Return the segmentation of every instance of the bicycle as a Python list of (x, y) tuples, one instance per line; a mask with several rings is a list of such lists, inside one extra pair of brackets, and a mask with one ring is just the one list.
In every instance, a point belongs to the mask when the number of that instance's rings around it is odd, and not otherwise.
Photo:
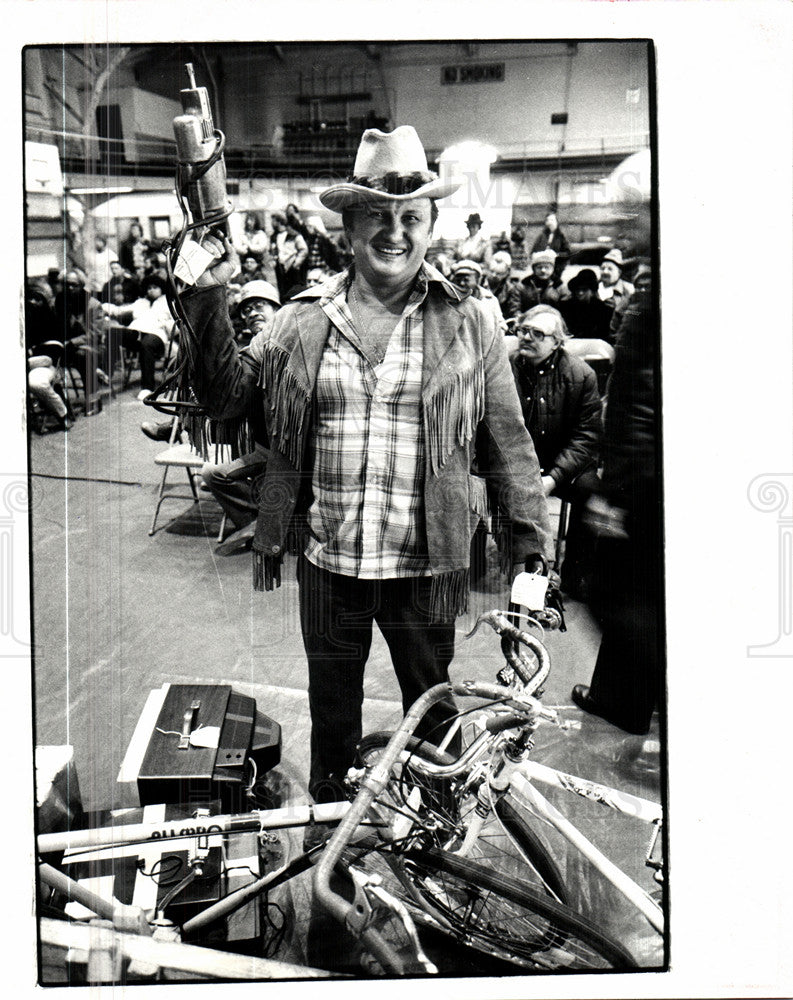
[[(340, 823), (328, 843), (304, 852), (171, 930), (193, 939), (218, 919), (317, 865), (314, 878), (318, 900), (360, 940), (372, 960), (364, 960), (364, 970), (374, 974), (432, 974), (438, 970), (426, 953), (415, 924), (498, 960), (513, 971), (625, 970), (637, 967), (629, 952), (572, 907), (570, 887), (554, 857), (534, 828), (539, 814), (604, 871), (607, 878), (627, 896), (659, 934), (663, 932), (662, 909), (590, 844), (534, 787), (533, 781), (545, 782), (600, 801), (652, 824), (654, 836), (646, 860), (660, 875), (661, 863), (653, 858), (662, 819), (659, 805), (529, 761), (532, 736), (541, 722), (559, 723), (556, 711), (543, 707), (538, 698), (551, 666), (544, 643), (510, 623), (504, 613), (495, 610), (483, 616), (469, 635), (485, 620), (500, 634), (509, 665), (499, 672), (497, 684), (467, 681), (451, 686), (456, 695), (482, 697), (488, 704), (459, 719), (474, 719), (478, 733), (456, 761), (443, 750), (417, 740), (411, 734), (428, 707), (448, 693), (448, 685), (437, 685), (415, 703), (394, 735), (372, 734), (359, 747), (363, 767), (351, 775), (354, 801), (253, 811), (245, 814), (101, 828), (38, 836), (39, 853), (46, 857), (68, 849), (91, 850), (155, 840), (174, 844), (173, 838), (195, 838), (196, 848), (207, 836), (306, 827), (316, 823)], [(41, 882), (62, 889), (117, 927), (120, 946), (139, 956), (143, 946), (129, 939), (131, 929), (139, 934), (165, 926), (164, 912), (141, 916), (78, 888), (77, 884), (42, 865)], [(261, 960), (255, 967), (239, 962), (240, 978), (295, 977), (301, 970)], [(215, 959), (198, 960), (192, 944), (179, 960), (174, 943), (167, 960), (183, 962), (181, 968), (207, 973)], [(330, 889), (330, 873), (339, 875), (351, 885), (352, 904)], [(557, 612), (547, 609), (530, 620), (552, 626), (559, 624)], [(67, 940), (64, 929), (42, 921), (52, 939)], [(218, 975), (228, 976), (227, 958), (217, 961)], [(147, 946), (153, 962), (158, 956), (157, 940)], [(536, 662), (529, 661), (520, 646), (528, 647)]]
[[(530, 761), (534, 734), (541, 723), (561, 724), (557, 711), (543, 707), (539, 698), (550, 671), (550, 657), (542, 641), (511, 623), (507, 613), (495, 610), (480, 616), (469, 637), (484, 621), (500, 634), (508, 665), (499, 672), (497, 684), (473, 681), (451, 684), (454, 695), (484, 698), (489, 705), (478, 711), (477, 734), (457, 759), (412, 736), (417, 724), (435, 702), (448, 695), (450, 684), (437, 685), (418, 699), (394, 734), (375, 734), (361, 741), (361, 768), (350, 776), (357, 796), (327, 846), (315, 872), (315, 892), (322, 904), (361, 939), (385, 972), (431, 971), (420, 949), (392, 945), (381, 926), (407, 923), (407, 918), (452, 936), (455, 940), (525, 970), (546, 971), (638, 968), (630, 952), (571, 906), (571, 892), (554, 857), (537, 832), (538, 825), (549, 824), (603, 875), (659, 936), (664, 934), (663, 907), (599, 851), (534, 785), (539, 782), (569, 791), (651, 824), (652, 831), (645, 861), (661, 884), (663, 864), (657, 856), (663, 812), (657, 803)], [(342, 858), (355, 874), (355, 895), (351, 905), (332, 890), (328, 875)], [(559, 625), (557, 612), (550, 609), (524, 617), (534, 625)], [(378, 833), (350, 846), (351, 837), (365, 819), (376, 823)], [(510, 853), (521, 876), (501, 872)]]

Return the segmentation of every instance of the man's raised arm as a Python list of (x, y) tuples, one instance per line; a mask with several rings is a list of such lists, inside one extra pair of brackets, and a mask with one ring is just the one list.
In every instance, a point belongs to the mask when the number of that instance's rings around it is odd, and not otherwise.
[(196, 346), (194, 366), (190, 373), (191, 384), (196, 396), (212, 418), (224, 420), (247, 417), (250, 413), (259, 373), (257, 364), (247, 351), (240, 352), (234, 341), (234, 332), (229, 318), (226, 291), (227, 282), (239, 269), (239, 259), (230, 242), (224, 236), (223, 241), (211, 236), (205, 236), (201, 245), (216, 256), (216, 261), (199, 276), (194, 287), (181, 293), (182, 306), (195, 334)]

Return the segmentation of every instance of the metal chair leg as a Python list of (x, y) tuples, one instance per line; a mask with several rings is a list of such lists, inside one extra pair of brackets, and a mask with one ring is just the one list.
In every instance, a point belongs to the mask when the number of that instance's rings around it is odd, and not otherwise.
[(165, 496), (165, 487), (168, 470), (167, 464), (164, 469), (159, 491), (158, 498), (151, 526), (148, 532), (149, 536), (153, 536), (156, 530), (156, 523), (161, 505)]

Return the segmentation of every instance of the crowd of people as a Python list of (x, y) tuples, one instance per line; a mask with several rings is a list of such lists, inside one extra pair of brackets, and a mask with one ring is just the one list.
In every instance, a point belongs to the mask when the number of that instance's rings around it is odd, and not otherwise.
[[(332, 238), (319, 215), (303, 217), (295, 204), (270, 214), (268, 233), (258, 212), (248, 211), (235, 241), (206, 237), (216, 261), (183, 296), (183, 306), (203, 347), (191, 373), (192, 390), (218, 425), (247, 423), (252, 450), (230, 463), (204, 466), (203, 482), (219, 501), (234, 530), (220, 551), (252, 550), (258, 588), (278, 586), (286, 546), (297, 551), (303, 635), (309, 664), (312, 729), (310, 789), (318, 800), (335, 796), (360, 734), (360, 686), (374, 619), (388, 641), (406, 707), (428, 686), (444, 678), (453, 652), (454, 618), (466, 608), (468, 588), (475, 579), (475, 548), (489, 522), (508, 570), (553, 560), (546, 497), (557, 496), (572, 506), (561, 585), (568, 594), (587, 597), (598, 588), (597, 555), (586, 520), (611, 516), (622, 560), (648, 549), (652, 526), (638, 508), (652, 492), (652, 385), (650, 268), (645, 260), (625, 257), (617, 246), (605, 253), (599, 267), (569, 271), (570, 247), (552, 210), (520, 269), (512, 252), (525, 238), (485, 237), (481, 215), (473, 211), (451, 256), (432, 248), (437, 203), (454, 185), (431, 175), (416, 133), (406, 126), (389, 133), (365, 132), (352, 182), (332, 186), (319, 198), (326, 209), (341, 215), (342, 237)], [(140, 355), (140, 398), (155, 390), (157, 360), (168, 352), (176, 329), (166, 297), (165, 261), (136, 222), (116, 251), (104, 237), (96, 237), (90, 261), (27, 287), (25, 324), (30, 394), (67, 431), (71, 419), (62, 368), (75, 368), (84, 384), (87, 413), (120, 348)], [(600, 675), (572, 693), (578, 705), (632, 731), (646, 731), (657, 696), (657, 671), (647, 670), (639, 706), (633, 706), (599, 659)], [(644, 630), (641, 641), (618, 621), (602, 656), (623, 665), (637, 642), (650, 663), (653, 628), (646, 623), (652, 589), (637, 569), (623, 597)], [(619, 444), (626, 426), (634, 427), (632, 394), (643, 384), (643, 446)], [(615, 391), (583, 359), (599, 343), (614, 362)], [(389, 190), (390, 162), (416, 164), (396, 192)], [(167, 439), (173, 429), (170, 421), (142, 425), (148, 437)], [(443, 702), (427, 725), (440, 728), (454, 708)], [(450, 351), (447, 326), (459, 329)], [(467, 484), (457, 504), (459, 475)], [(298, 495), (294, 482), (311, 483)]]

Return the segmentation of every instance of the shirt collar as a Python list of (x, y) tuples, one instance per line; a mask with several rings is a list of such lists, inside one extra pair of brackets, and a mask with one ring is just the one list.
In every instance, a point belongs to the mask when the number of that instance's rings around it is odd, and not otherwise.
[[(463, 297), (462, 293), (436, 268), (426, 260), (421, 263), (416, 279), (416, 283), (410, 298), (410, 303), (421, 301), (425, 298), (431, 283), (439, 285), (448, 296), (456, 301), (461, 301)], [(318, 286), (316, 293), (312, 296), (309, 289), (295, 298), (310, 298), (319, 296), (319, 306), (328, 305), (332, 300), (345, 299), (354, 274), (354, 265), (351, 265), (348, 269), (327, 279), (322, 285)]]

